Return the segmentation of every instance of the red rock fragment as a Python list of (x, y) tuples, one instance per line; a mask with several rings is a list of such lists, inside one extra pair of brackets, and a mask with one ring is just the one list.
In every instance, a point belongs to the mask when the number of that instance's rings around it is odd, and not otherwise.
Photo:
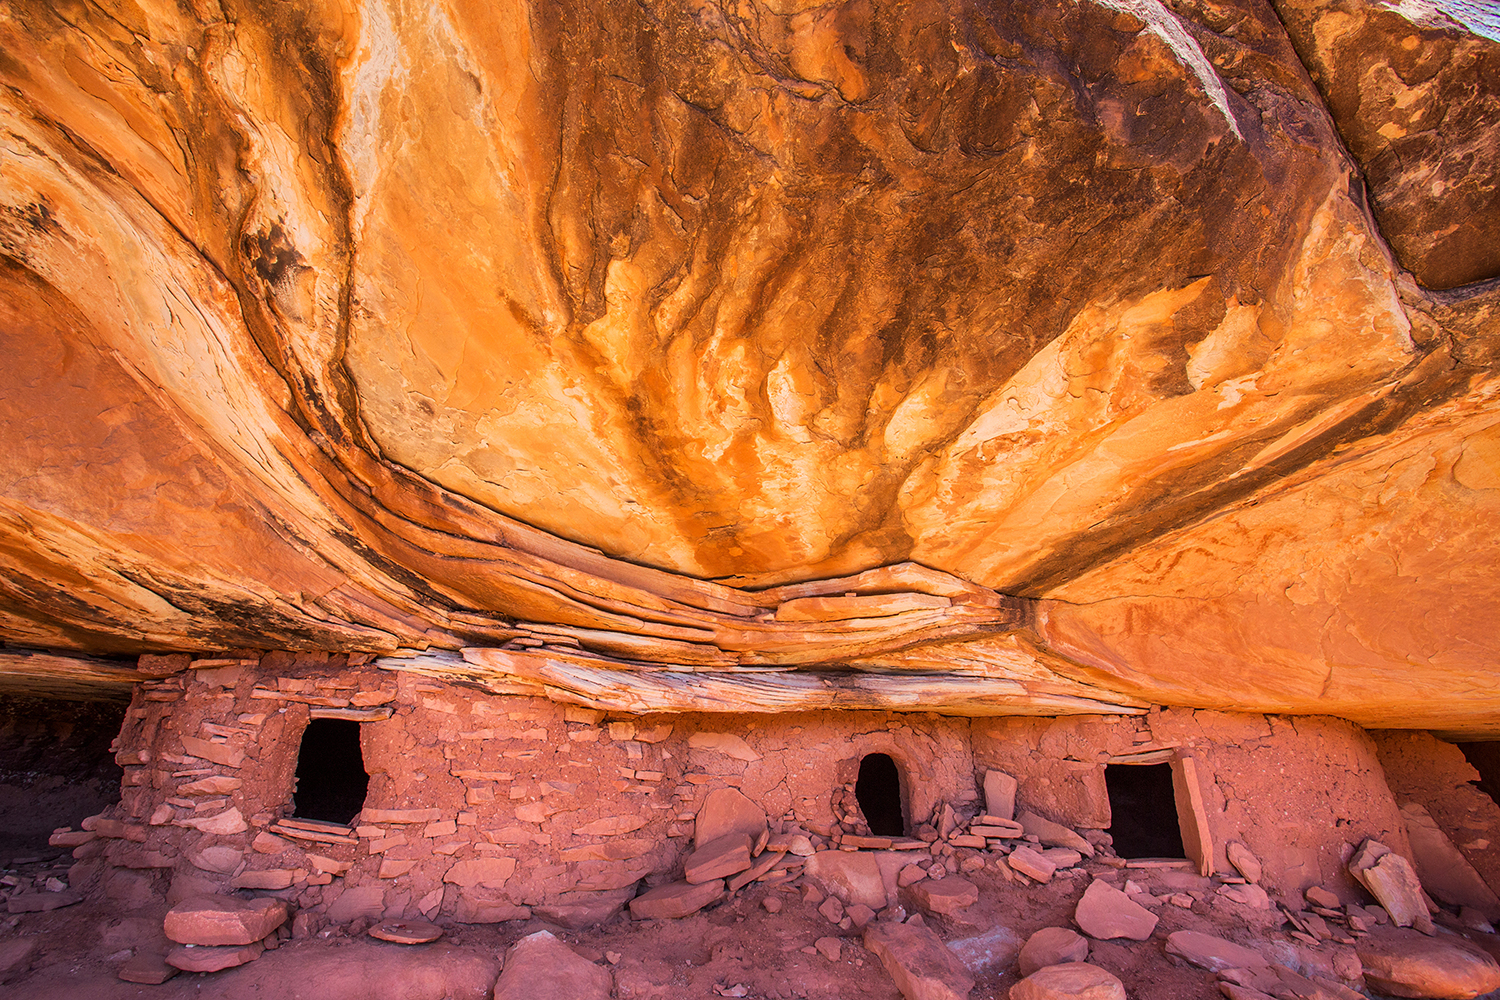
[(670, 884), (653, 889), (630, 901), (630, 909), (632, 916), (638, 919), (667, 919), (684, 917), (723, 897), (725, 893), (724, 883), (720, 880), (696, 884), (683, 882)]
[(975, 979), (956, 955), (948, 949), (934, 932), (924, 926), (881, 921), (868, 925), (863, 937), (865, 948), (875, 954), (906, 1000), (964, 1000), (975, 985)]
[(285, 922), (289, 913), (287, 903), (276, 899), (243, 900), (232, 897), (197, 897), (182, 902), (169, 911), (164, 922), (164, 931), (169, 939), (180, 944), (203, 946), (246, 946), (258, 942)]
[(246, 964), (260, 957), (264, 950), (263, 945), (258, 941), (252, 944), (233, 946), (229, 945), (211, 946), (180, 945), (169, 950), (165, 957), (166, 963), (179, 970), (193, 972), (214, 972)]

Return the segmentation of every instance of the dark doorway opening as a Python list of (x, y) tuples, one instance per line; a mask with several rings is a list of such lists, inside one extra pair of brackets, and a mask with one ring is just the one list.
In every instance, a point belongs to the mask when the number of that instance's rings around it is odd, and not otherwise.
[(1182, 858), (1186, 856), (1179, 824), (1171, 763), (1133, 765), (1106, 765), (1105, 776), (1112, 820), (1109, 830), (1116, 854), (1123, 858)]
[(872, 834), (876, 836), (901, 837), (906, 834), (902, 805), (900, 772), (894, 760), (885, 753), (873, 753), (862, 757), (855, 789), (856, 799)]
[(363, 807), (368, 787), (369, 777), (364, 767), (360, 743), (360, 722), (340, 719), (313, 719), (304, 731), (299, 752), (293, 801), (294, 817), (348, 825)]
[(1484, 742), (1466, 742), (1457, 744), (1466, 759), (1480, 773), (1480, 780), (1473, 783), (1476, 788), (1489, 796), (1495, 802), (1500, 803), (1500, 742), (1488, 741)]

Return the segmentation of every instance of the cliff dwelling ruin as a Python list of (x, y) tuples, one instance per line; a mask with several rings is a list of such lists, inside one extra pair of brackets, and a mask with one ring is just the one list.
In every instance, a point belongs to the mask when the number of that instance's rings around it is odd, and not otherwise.
[(1500, 997), (1500, 11), (1485, 0), (359, 0), (0, 0), (0, 992), (20, 998), (755, 1000), (1327, 1000)]

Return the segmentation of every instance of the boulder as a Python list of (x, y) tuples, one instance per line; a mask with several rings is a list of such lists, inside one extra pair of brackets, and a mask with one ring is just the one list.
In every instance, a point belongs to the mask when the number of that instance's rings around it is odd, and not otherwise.
[(542, 930), (520, 939), (506, 953), (503, 971), (495, 983), (494, 1000), (608, 1000), (614, 988), (613, 976), (608, 970), (580, 956), (548, 931)]
[(838, 924), (844, 919), (844, 908), (837, 897), (829, 896), (817, 907), (818, 913), (831, 923)]
[(1003, 925), (997, 925), (980, 934), (947, 942), (947, 947), (956, 955), (969, 971), (977, 976), (1005, 968), (1016, 958), (1022, 943), (1014, 931)]
[(1087, 939), (1069, 928), (1057, 927), (1047, 927), (1039, 930), (1030, 936), (1021, 949), (1018, 958), (1021, 976), (1026, 977), (1044, 968), (1056, 965), (1084, 962), (1088, 957), (1090, 946)]
[(878, 911), (887, 905), (887, 889), (879, 860), (873, 852), (820, 851), (809, 858), (804, 871), (847, 904), (860, 903)]
[(976, 903), (980, 897), (978, 887), (966, 879), (951, 876), (940, 880), (925, 880), (912, 887), (912, 895), (921, 911), (930, 915), (950, 917)]
[(631, 900), (629, 906), (632, 916), (638, 919), (667, 919), (684, 917), (699, 910), (725, 896), (725, 887), (722, 879), (709, 882), (695, 884), (684, 882), (664, 885), (651, 890)]
[(1167, 937), (1166, 951), (1202, 968), (1215, 972), (1230, 968), (1251, 968), (1268, 964), (1266, 957), (1257, 950), (1202, 932), (1184, 930), (1174, 932)]
[(243, 851), (226, 846), (211, 846), (196, 852), (189, 852), (187, 856), (190, 863), (199, 869), (220, 874), (232, 874), (239, 866), (243, 858)]
[(1259, 883), (1263, 873), (1261, 864), (1257, 857), (1244, 845), (1236, 841), (1230, 841), (1226, 848), (1228, 860), (1235, 869), (1250, 883)]
[(1143, 941), (1149, 938), (1158, 921), (1157, 917), (1118, 889), (1101, 880), (1095, 880), (1084, 893), (1075, 910), (1074, 920), (1085, 933), (1094, 938), (1104, 940), (1119, 938)]
[(767, 829), (767, 819), (761, 807), (737, 790), (730, 788), (720, 788), (710, 792), (696, 815), (694, 830), (694, 847), (700, 849), (710, 842), (732, 834), (745, 834), (754, 844)]
[(1436, 1000), (1469, 1000), (1500, 988), (1500, 966), (1489, 955), (1459, 939), (1450, 937), (1422, 938), (1409, 935), (1383, 936), (1359, 939), (1355, 947), (1364, 968), (1365, 980), (1372, 989), (1392, 996)]
[(1009, 1000), (1127, 1000), (1123, 985), (1115, 976), (1101, 968), (1082, 962), (1076, 962), (1051, 966), (1041, 969), (1012, 986), (1008, 994)]
[(864, 947), (878, 958), (906, 1000), (964, 1000), (975, 985), (975, 980), (958, 956), (948, 949), (934, 932), (925, 926), (882, 921), (868, 925), (863, 936)]
[[(180, 944), (200, 946), (246, 946), (260, 941), (286, 921), (289, 914), (288, 904), (280, 900), (267, 898), (247, 900), (232, 897), (216, 896), (195, 898), (178, 904), (167, 913), (164, 922), (164, 932), (169, 939)], [(176, 967), (191, 971), (205, 971), (174, 963)]]
[(0, 942), (0, 978), (15, 972), (24, 971), (28, 968), (40, 945), (42, 938), (36, 935), (29, 935)]

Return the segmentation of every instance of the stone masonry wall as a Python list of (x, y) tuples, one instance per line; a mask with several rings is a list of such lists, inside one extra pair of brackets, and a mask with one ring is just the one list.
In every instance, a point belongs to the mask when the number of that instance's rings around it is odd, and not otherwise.
[[(1406, 836), (1368, 735), (1342, 720), (1173, 710), (1135, 717), (969, 719), (876, 712), (616, 717), (531, 697), (497, 696), (416, 673), (379, 669), (357, 657), (272, 653), (256, 658), (203, 660), (137, 689), (117, 745), (124, 772), (120, 804), (58, 841), (77, 848), (73, 885), (94, 884), (121, 901), (248, 889), (279, 896), (330, 920), (419, 915), (478, 922), (564, 914), (679, 878), (699, 808), (713, 789), (736, 788), (766, 811), (774, 834), (809, 835), (814, 849), (835, 846), (853, 829), (838, 822), (864, 754), (887, 753), (899, 764), (908, 834), (941, 821), (945, 808), (964, 819), (983, 811), (979, 789), (986, 768), (1006, 771), (1019, 779), (1018, 805), (1073, 827), (1106, 829), (1111, 821), (1103, 768), (1112, 759), (1169, 750), (1195, 761), (1218, 871), (1228, 871), (1225, 843), (1239, 839), (1264, 862), (1266, 888), (1292, 894), (1311, 884), (1343, 885), (1348, 855), (1367, 836), (1407, 853)], [(298, 821), (291, 816), (300, 737), (314, 714), (331, 712), (390, 716), (360, 723), (361, 745), (370, 781), (363, 812), (348, 829)]]
[[(773, 717), (705, 715), (615, 718), (530, 697), (496, 696), (410, 673), (389, 672), (339, 658), (273, 653), (259, 659), (200, 660), (189, 670), (139, 687), (116, 745), (125, 773), (120, 804), (59, 842), (79, 841), (74, 885), (93, 879), (119, 900), (251, 889), (278, 896), (336, 921), (387, 914), (493, 921), (584, 906), (637, 884), (674, 879), (692, 842), (694, 816), (711, 790), (735, 787), (764, 807), (778, 831), (807, 832), (820, 844), (837, 830), (833, 798), (855, 779), (862, 754), (887, 752), (902, 766), (907, 815), (924, 822), (944, 804), (976, 802), (966, 720), (881, 713), (808, 713)], [(389, 718), (361, 723), (361, 748), (370, 779), (364, 810), (346, 836), (316, 824), (290, 822), (300, 738), (314, 711), (391, 713)]]
[(1361, 840), (1371, 836), (1409, 856), (1404, 828), (1368, 734), (1350, 723), (1333, 718), (1270, 716), (1173, 709), (1136, 717), (1103, 717), (974, 719), (971, 726), (976, 767), (1007, 771), (1019, 780), (1017, 801), (1052, 820), (1076, 827), (1106, 829), (1112, 822), (1103, 769), (1112, 760), (1169, 749), (1194, 761), (1213, 843), (1215, 870), (1230, 871), (1225, 845), (1234, 839), (1243, 843), (1264, 862), (1264, 885), (1291, 895), (1313, 884), (1355, 889), (1344, 866)]

